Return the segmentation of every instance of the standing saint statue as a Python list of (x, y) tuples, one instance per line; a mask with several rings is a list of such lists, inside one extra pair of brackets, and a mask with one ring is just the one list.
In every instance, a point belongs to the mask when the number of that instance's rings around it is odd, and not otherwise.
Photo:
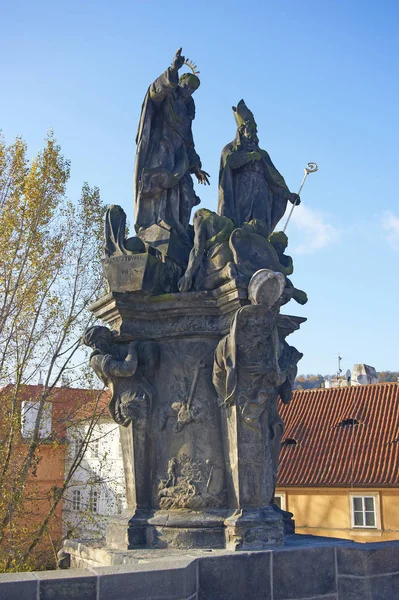
[[(186, 238), (192, 208), (201, 201), (195, 193), (191, 174), (195, 174), (200, 183), (209, 184), (208, 174), (202, 170), (201, 160), (195, 149), (192, 131), (192, 122), (195, 117), (195, 106), (192, 95), (199, 86), (200, 81), (192, 64), (182, 56), (180, 48), (176, 53), (171, 66), (150, 85), (143, 103), (140, 121), (136, 140), (137, 150), (134, 179), (135, 205), (135, 226), (137, 233), (155, 224), (162, 224), (182, 238)], [(184, 74), (179, 78), (178, 71), (186, 63), (194, 72)]]
[(219, 191), (218, 214), (232, 219), (238, 227), (254, 219), (261, 219), (265, 224), (270, 235), (284, 214), (288, 200), (294, 204), (300, 204), (300, 199), (298, 195), (290, 192), (283, 178), (273, 164), (268, 153), (260, 148), (257, 133), (257, 127), (253, 114), (242, 99), (233, 110), (238, 127), (235, 140), (225, 146), (222, 152), (219, 177)]

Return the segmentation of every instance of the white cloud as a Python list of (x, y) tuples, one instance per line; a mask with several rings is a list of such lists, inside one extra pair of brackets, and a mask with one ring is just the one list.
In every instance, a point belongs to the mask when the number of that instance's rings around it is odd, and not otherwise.
[(302, 204), (295, 208), (292, 217), (292, 221), (303, 236), (303, 242), (296, 248), (296, 252), (300, 254), (309, 254), (338, 242), (340, 239), (340, 233), (335, 227), (326, 221), (322, 213), (315, 211)]
[(394, 250), (399, 250), (399, 218), (392, 213), (387, 211), (383, 214), (381, 223), (382, 227), (386, 233), (385, 238)]

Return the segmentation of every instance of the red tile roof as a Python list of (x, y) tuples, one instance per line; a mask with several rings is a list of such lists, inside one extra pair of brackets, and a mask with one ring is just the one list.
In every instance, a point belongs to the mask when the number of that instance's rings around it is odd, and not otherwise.
[[(278, 486), (345, 486), (349, 485), (364, 486), (399, 486), (399, 382), (339, 388), (294, 391), (292, 402), (287, 406), (281, 406), (281, 414), (286, 426), (283, 439), (296, 439), (297, 445), (283, 444), (281, 452), (278, 479)], [(339, 425), (347, 419), (357, 419), (358, 425)]]

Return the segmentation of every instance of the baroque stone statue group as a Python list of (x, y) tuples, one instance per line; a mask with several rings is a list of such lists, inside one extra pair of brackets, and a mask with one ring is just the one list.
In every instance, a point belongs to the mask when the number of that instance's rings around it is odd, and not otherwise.
[[(301, 198), (290, 191), (265, 150), (260, 148), (255, 117), (242, 99), (232, 108), (237, 127), (234, 138), (221, 152), (217, 213), (202, 207), (196, 211), (190, 224), (192, 210), (201, 202), (194, 189), (193, 176), (205, 186), (210, 181), (195, 147), (192, 129), (195, 112), (193, 94), (201, 84), (195, 66), (183, 56), (178, 49), (170, 67), (149, 86), (143, 104), (138, 131), (134, 178), (135, 236), (126, 237), (126, 216), (121, 207), (112, 204), (106, 213), (103, 267), (109, 291), (90, 308), (107, 326), (93, 326), (84, 333), (83, 342), (92, 349), (90, 364), (110, 392), (110, 413), (120, 426), (126, 483), (127, 511), (108, 525), (107, 544), (119, 549), (149, 547), (256, 549), (283, 543), (284, 528), (290, 528), (291, 516), (273, 503), (284, 423), (279, 414), (279, 402), (289, 403), (301, 354), (285, 340), (306, 319), (279, 313), (281, 306), (292, 300), (304, 305), (308, 296), (291, 282), (294, 261), (286, 253), (288, 237), (276, 229), (289, 203), (298, 204)], [(178, 73), (186, 66), (190, 72)]]

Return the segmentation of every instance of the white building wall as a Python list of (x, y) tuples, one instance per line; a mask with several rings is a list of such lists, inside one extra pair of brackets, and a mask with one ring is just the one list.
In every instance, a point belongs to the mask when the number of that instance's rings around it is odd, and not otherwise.
[[(98, 538), (104, 537), (108, 518), (121, 513), (126, 506), (125, 497), (125, 484), (119, 431), (119, 427), (112, 420), (100, 422), (93, 430), (87, 449), (79, 466), (75, 472), (64, 498), (63, 519), (63, 533), (69, 537)], [(86, 438), (89, 430), (89, 425), (82, 425), (68, 431), (68, 457), (66, 461), (66, 476), (79, 449)]]

